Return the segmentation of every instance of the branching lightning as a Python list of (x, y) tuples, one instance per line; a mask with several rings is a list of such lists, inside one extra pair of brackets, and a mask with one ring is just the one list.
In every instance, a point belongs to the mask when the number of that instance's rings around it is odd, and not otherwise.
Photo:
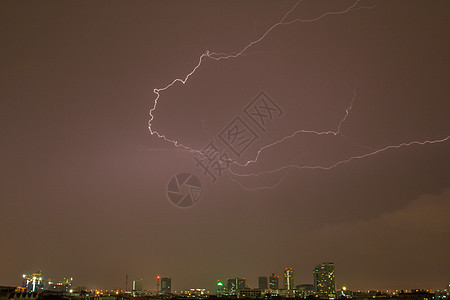
[(285, 141), (294, 137), (297, 135), (302, 134), (328, 135), (332, 135), (336, 136), (341, 134), (341, 128), (343, 124), (347, 118), (353, 106), (356, 95), (356, 91), (355, 89), (354, 94), (349, 107), (345, 111), (345, 115), (340, 121), (338, 125), (336, 130), (323, 131), (305, 130), (304, 129), (298, 130), (289, 135), (282, 138), (259, 149), (254, 159), (250, 160), (243, 164), (239, 164), (238, 162), (233, 161), (233, 163), (243, 167), (247, 166), (252, 163), (256, 163), (257, 162), (262, 151), (266, 149), (281, 143), (285, 142)]
[[(230, 180), (234, 182), (244, 189), (252, 191), (266, 189), (272, 189), (280, 185), (287, 176), (291, 170), (296, 169), (300, 170), (307, 169), (330, 170), (344, 164), (350, 163), (355, 160), (363, 159), (390, 150), (398, 149), (415, 145), (422, 145), (441, 143), (448, 141), (450, 136), (438, 139), (421, 141), (415, 141), (405, 142), (394, 145), (389, 145), (379, 149), (373, 149), (369, 147), (357, 144), (352, 141), (342, 133), (342, 126), (349, 116), (354, 104), (356, 97), (356, 91), (355, 89), (349, 106), (345, 111), (344, 115), (337, 125), (336, 130), (320, 131), (301, 129), (294, 132), (260, 148), (256, 153), (254, 158), (243, 163), (241, 163), (230, 159), (230, 163), (238, 167), (242, 168), (258, 162), (260, 156), (263, 151), (269, 148), (282, 143), (301, 134), (327, 135), (340, 136), (356, 146), (369, 149), (368, 153), (349, 157), (343, 160), (326, 165), (308, 165), (290, 164), (275, 169), (251, 173), (239, 173), (231, 169), (227, 169), (227, 175)], [(216, 61), (236, 58), (248, 55), (247, 51), (253, 46), (259, 43), (267, 37), (269, 33), (278, 27), (293, 24), (298, 22), (303, 23), (315, 22), (331, 15), (339, 15), (363, 9), (369, 9), (374, 7), (368, 7), (358, 6), (360, 0), (356, 0), (353, 4), (341, 11), (333, 11), (324, 13), (315, 18), (309, 19), (303, 19), (297, 18), (289, 21), (285, 21), (288, 17), (298, 6), (303, 1), (300, 0), (282, 17), (280, 21), (269, 28), (257, 39), (249, 43), (239, 51), (228, 53), (211, 52), (207, 51), (200, 56), (196, 65), (186, 76), (177, 78), (162, 88), (155, 88), (153, 91), (156, 95), (153, 106), (149, 112), (150, 118), (148, 122), (148, 128), (151, 134), (172, 144), (179, 149), (204, 156), (202, 150), (197, 150), (183, 144), (176, 140), (167, 137), (153, 128), (152, 123), (156, 109), (162, 93), (178, 83), (185, 85), (188, 81), (201, 66), (206, 59), (210, 59)], [(264, 186), (252, 188), (246, 187), (235, 178), (246, 177), (274, 174), (279, 172), (283, 172), (283, 174), (276, 183), (270, 186)]]
[(300, 19), (300, 18), (287, 22), (285, 20), (296, 8), (303, 0), (300, 0), (284, 15), (280, 21), (272, 26), (259, 38), (251, 42), (241, 49), (240, 51), (227, 54), (207, 51), (199, 57), (197, 65), (183, 78), (177, 78), (163, 88), (156, 88), (152, 91), (156, 94), (153, 107), (149, 111), (150, 118), (148, 122), (148, 128), (151, 134), (163, 139), (168, 142), (189, 152), (200, 153), (200, 151), (191, 148), (180, 143), (176, 140), (169, 139), (165, 135), (160, 133), (152, 128), (152, 121), (154, 120), (154, 116), (153, 112), (156, 110), (158, 102), (161, 96), (161, 93), (175, 85), (177, 83), (186, 84), (191, 76), (199, 69), (205, 59), (207, 58), (218, 61), (224, 59), (236, 58), (244, 55), (244, 54), (249, 48), (262, 41), (271, 31), (280, 26), (285, 25), (289, 25), (298, 22), (306, 23), (318, 21), (329, 15), (336, 15), (348, 13), (348, 12), (365, 8), (373, 8), (371, 7), (355, 7), (359, 4), (360, 0), (355, 1), (353, 4), (344, 10), (331, 12), (327, 12), (313, 19)]
[[(344, 160), (342, 160), (327, 166), (313, 165), (300, 165), (292, 164), (277, 168), (273, 170), (263, 171), (255, 173), (239, 174), (234, 172), (230, 170), (231, 174), (236, 176), (243, 177), (258, 176), (266, 174), (271, 174), (285, 170), (289, 170), (295, 168), (300, 170), (305, 169), (309, 169), (330, 170), (341, 165), (351, 162), (351, 161), (366, 158), (388, 150), (397, 149), (410, 146), (417, 145), (421, 145), (441, 143), (448, 141), (450, 139), (450, 135), (446, 137), (441, 139), (420, 141), (416, 141), (406, 142), (395, 145), (390, 145), (365, 154), (360, 155), (356, 156), (352, 156)], [(276, 185), (253, 188), (244, 187), (240, 182), (239, 184), (241, 187), (248, 190), (252, 190), (271, 189), (279, 185), (282, 182), (280, 181), (275, 184)], [(285, 173), (282, 178), (286, 177), (287, 173)], [(236, 182), (236, 180), (232, 180)]]

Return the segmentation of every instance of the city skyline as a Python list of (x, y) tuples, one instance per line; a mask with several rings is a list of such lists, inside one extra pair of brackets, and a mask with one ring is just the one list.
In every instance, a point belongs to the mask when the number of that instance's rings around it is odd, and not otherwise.
[[(334, 262), (325, 262), (314, 266), (311, 272), (311, 281), (295, 283), (295, 272), (294, 268), (288, 267), (281, 270), (283, 286), (276, 288), (273, 284), (269, 284), (269, 278), (273, 278), (280, 279), (274, 272), (270, 276), (262, 275), (258, 275), (254, 283), (250, 278), (251, 285), (247, 277), (237, 277), (217, 278), (209, 283), (208, 287), (195, 285), (188, 288), (172, 288), (172, 277), (157, 275), (154, 276), (154, 280), (144, 285), (144, 280), (141, 278), (131, 280), (131, 285), (127, 288), (119, 286), (111, 287), (89, 287), (81, 280), (82, 283), (77, 286), (73, 286), (73, 277), (65, 277), (60, 281), (56, 281), (42, 273), (42, 269), (38, 272), (22, 275), (22, 284), (17, 286), (23, 287), (28, 291), (35, 292), (47, 290), (64, 291), (80, 288), (90, 291), (119, 291), (142, 292), (147, 291), (160, 292), (168, 294), (173, 293), (183, 293), (184, 290), (203, 288), (209, 292), (219, 294), (222, 286), (229, 292), (234, 293), (238, 290), (246, 288), (263, 290), (296, 290), (302, 286), (311, 286), (317, 294), (326, 297), (330, 296), (332, 298), (336, 296), (336, 291), (349, 290), (356, 292), (360, 292), (379, 291), (389, 293), (403, 291), (423, 290), (432, 292), (437, 291), (443, 291), (450, 283), (445, 284), (443, 287), (434, 289), (423, 287), (398, 287), (394, 289), (390, 289), (379, 287), (375, 288), (363, 289), (354, 286), (350, 283), (340, 285), (336, 283)], [(267, 282), (267, 288), (261, 288), (261, 281)], [(129, 281), (128, 272), (125, 276), (125, 286)], [(56, 289), (52, 287), (60, 284), (62, 288)], [(34, 282), (38, 282), (37, 286)]]

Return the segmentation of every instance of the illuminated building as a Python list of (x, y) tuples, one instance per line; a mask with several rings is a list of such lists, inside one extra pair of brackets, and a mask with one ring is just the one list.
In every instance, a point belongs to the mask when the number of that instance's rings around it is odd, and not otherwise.
[(278, 290), (279, 288), (279, 276), (276, 276), (275, 273), (272, 273), (271, 277), (269, 277), (269, 288), (272, 290)]
[(319, 297), (324, 298), (334, 298), (336, 293), (335, 282), (335, 270), (334, 265), (331, 261), (327, 263), (323, 263), (315, 267), (313, 273), (314, 287), (316, 292)]
[(284, 289), (287, 290), (292, 290), (295, 288), (294, 277), (294, 272), (292, 268), (285, 268), (284, 273)]
[(260, 289), (255, 289), (245, 288), (241, 288), (243, 289), (238, 289), (236, 295), (237, 293), (237, 298), (261, 298), (261, 294), (262, 294)]
[(237, 283), (236, 285), (237, 289), (242, 289), (246, 288), (246, 279), (244, 278), (240, 279), (242, 278), (236, 278), (236, 283)]
[(22, 287), (24, 287), (25, 288), (27, 292), (31, 292), (42, 291), (44, 290), (44, 284), (42, 274), (40, 270), (38, 273), (30, 274), (32, 275), (23, 274), (23, 280)]
[(143, 283), (142, 279), (138, 280), (134, 280), (132, 283), (132, 288), (133, 292), (142, 292), (143, 290)]
[(166, 294), (171, 293), (171, 278), (166, 277), (162, 277), (164, 278), (161, 278), (161, 292)]
[(244, 278), (228, 278), (227, 281), (227, 289), (229, 294), (235, 295), (237, 290), (246, 288), (246, 279)]
[(315, 294), (315, 289), (313, 284), (300, 284), (302, 285), (297, 285), (295, 291), (296, 289), (296, 296), (298, 296), (302, 298), (307, 298), (307, 297)]
[(216, 284), (217, 288), (217, 295), (220, 296), (225, 295), (226, 293), (226, 288), (223, 283), (219, 280), (218, 280)]
[(47, 282), (47, 284), (45, 288), (47, 290), (57, 292), (69, 292), (72, 288), (72, 284), (73, 278), (65, 278), (61, 281), (53, 281), (53, 280), (49, 278)]
[(188, 296), (193, 298), (196, 297), (202, 297), (208, 294), (209, 292), (205, 290), (207, 289), (201, 288), (193, 288), (186, 291), (181, 291), (180, 294)]
[(234, 294), (236, 291), (236, 282), (235, 278), (231, 279), (232, 278), (228, 278), (227, 281), (227, 292), (230, 294)]
[(267, 276), (259, 276), (258, 279), (258, 288), (262, 291), (266, 291), (264, 290), (268, 289), (268, 280)]

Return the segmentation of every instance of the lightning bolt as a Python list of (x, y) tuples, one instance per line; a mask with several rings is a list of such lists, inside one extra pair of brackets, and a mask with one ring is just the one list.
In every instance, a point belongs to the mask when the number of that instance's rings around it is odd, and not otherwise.
[(161, 93), (175, 85), (177, 83), (186, 84), (191, 76), (200, 68), (204, 60), (207, 58), (218, 61), (224, 59), (236, 58), (244, 55), (244, 52), (248, 50), (249, 48), (262, 41), (271, 31), (280, 26), (293, 24), (298, 22), (305, 23), (314, 22), (322, 19), (330, 15), (338, 15), (347, 13), (351, 11), (370, 8), (374, 7), (355, 7), (359, 4), (360, 0), (355, 1), (352, 5), (343, 10), (339, 11), (327, 12), (313, 19), (302, 19), (298, 18), (285, 23), (286, 18), (293, 12), (302, 1), (300, 0), (284, 15), (280, 21), (272, 26), (259, 38), (249, 43), (239, 51), (227, 54), (207, 51), (200, 56), (196, 65), (184, 78), (177, 78), (162, 88), (155, 88), (153, 91), (156, 96), (153, 107), (149, 111), (150, 118), (148, 122), (148, 128), (151, 134), (156, 136), (176, 146), (192, 153), (196, 153), (201, 154), (200, 150), (196, 150), (181, 143), (176, 140), (171, 139), (160, 133), (152, 127), (152, 121), (155, 119), (154, 114), (161, 96)]
[(338, 125), (336, 130), (322, 131), (307, 130), (303, 129), (295, 131), (295, 132), (263, 147), (258, 150), (256, 155), (254, 159), (250, 160), (243, 164), (233, 161), (231, 162), (239, 166), (244, 167), (257, 162), (261, 153), (266, 149), (272, 147), (276, 145), (284, 142), (300, 134), (304, 134), (325, 135), (332, 135), (336, 136), (341, 134), (341, 128), (343, 124), (346, 120), (349, 115), (351, 110), (353, 107), (356, 96), (356, 90), (355, 88), (353, 95), (350, 105), (345, 111), (345, 115), (340, 121)]
[(209, 57), (215, 60), (227, 59), (232, 58), (236, 58), (240, 56), (251, 47), (256, 44), (262, 41), (271, 31), (280, 26), (293, 24), (298, 22), (305, 23), (309, 23), (318, 21), (322, 19), (327, 16), (334, 15), (339, 15), (347, 13), (351, 11), (374, 8), (374, 6), (370, 7), (355, 7), (359, 4), (360, 0), (355, 1), (353, 4), (344, 10), (338, 11), (327, 12), (315, 18), (311, 19), (304, 19), (298, 18), (285, 23), (285, 20), (296, 8), (303, 0), (300, 0), (286, 13), (280, 21), (272, 26), (258, 39), (251, 42), (247, 45), (240, 51), (236, 53), (225, 54), (223, 53), (211, 53), (207, 52)]
[[(346, 164), (354, 160), (363, 159), (377, 154), (383, 152), (394, 149), (398, 149), (415, 145), (421, 145), (441, 143), (448, 141), (450, 138), (448, 135), (447, 137), (435, 140), (415, 141), (406, 142), (394, 145), (389, 145), (379, 149), (372, 151), (368, 153), (356, 156), (352, 156), (344, 160), (342, 160), (327, 166), (313, 165), (300, 165), (292, 164), (281, 167), (277, 169), (264, 171), (253, 173), (239, 174), (229, 170), (231, 174), (239, 177), (243, 177), (258, 176), (266, 174), (271, 174), (285, 170), (296, 169), (301, 170), (305, 169), (309, 169), (330, 170), (344, 164)], [(282, 183), (282, 179), (286, 178), (288, 171), (283, 176), (278, 182), (271, 186), (266, 186), (253, 188), (249, 188), (244, 186), (233, 178), (229, 176), (231, 180), (239, 184), (243, 189), (255, 191), (256, 190), (268, 189), (272, 189)]]
[[(291, 170), (296, 169), (300, 170), (309, 169), (329, 170), (356, 160), (363, 159), (390, 150), (398, 149), (415, 145), (422, 145), (441, 143), (448, 141), (450, 136), (433, 140), (403, 142), (395, 145), (389, 145), (379, 149), (373, 149), (369, 147), (355, 143), (342, 133), (342, 126), (349, 116), (354, 104), (356, 97), (356, 90), (355, 88), (352, 100), (343, 117), (339, 122), (335, 130), (322, 131), (308, 130), (303, 129), (295, 131), (289, 135), (283, 137), (259, 149), (254, 158), (244, 163), (240, 163), (230, 159), (230, 163), (239, 167), (246, 167), (258, 161), (262, 152), (267, 149), (293, 138), (298, 135), (303, 134), (325, 135), (341, 136), (354, 145), (360, 147), (368, 148), (370, 151), (362, 155), (352, 156), (340, 161), (327, 165), (305, 165), (291, 164), (280, 167), (276, 169), (263, 171), (254, 173), (238, 173), (228, 168), (226, 173), (228, 178), (244, 189), (253, 191), (267, 189), (272, 189), (280, 185), (287, 176)], [(289, 25), (296, 23), (306, 23), (315, 22), (332, 15), (340, 15), (363, 9), (370, 9), (375, 7), (358, 6), (360, 0), (355, 1), (352, 5), (343, 10), (337, 11), (326, 12), (312, 19), (305, 19), (297, 18), (289, 21), (285, 21), (288, 17), (298, 6), (303, 1), (300, 0), (288, 11), (284, 14), (280, 21), (275, 24), (268, 29), (257, 39), (251, 42), (238, 51), (227, 53), (213, 52), (207, 51), (200, 56), (197, 63), (194, 67), (186, 76), (175, 79), (164, 87), (153, 89), (155, 96), (153, 107), (149, 111), (150, 118), (148, 122), (148, 128), (151, 134), (172, 144), (180, 150), (186, 151), (204, 156), (203, 152), (185, 145), (176, 140), (167, 137), (153, 128), (152, 123), (156, 109), (162, 93), (178, 83), (185, 85), (200, 67), (205, 60), (209, 59), (217, 61), (227, 59), (231, 59), (252, 54), (246, 52), (253, 46), (259, 43), (267, 37), (270, 33), (278, 27)], [(240, 177), (247, 177), (278, 173), (279, 172), (284, 172), (277, 182), (270, 186), (263, 186), (254, 188), (246, 187), (235, 178)]]

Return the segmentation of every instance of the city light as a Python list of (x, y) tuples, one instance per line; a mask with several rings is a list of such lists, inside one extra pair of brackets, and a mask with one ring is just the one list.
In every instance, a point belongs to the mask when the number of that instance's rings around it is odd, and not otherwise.
[[(332, 300), (337, 299), (357, 299), (359, 300), (381, 298), (394, 300), (401, 295), (411, 300), (443, 300), (448, 299), (447, 288), (443, 291), (430, 289), (425, 289), (421, 290), (415, 289), (397, 291), (389, 294), (389, 289), (359, 290), (356, 292), (349, 290), (347, 286), (343, 285), (337, 295), (335, 290), (334, 263), (328, 262), (317, 265), (312, 271), (314, 282), (313, 284), (306, 284), (294, 285), (294, 268), (284, 268), (283, 272), (284, 282), (284, 289), (278, 289), (278, 285), (273, 281), (268, 282), (268, 278), (277, 279), (280, 277), (272, 273), (271, 277), (263, 276), (258, 277), (258, 288), (249, 287), (245, 277), (239, 278), (227, 278), (227, 286), (220, 280), (216, 281), (216, 290), (211, 293), (207, 289), (201, 288), (193, 288), (178, 292), (171, 290), (171, 277), (166, 277), (156, 276), (161, 282), (161, 289), (153, 290), (148, 291), (142, 288), (142, 278), (138, 280), (133, 280), (133, 292), (124, 292), (130, 293), (132, 297), (171, 295), (179, 295), (201, 299), (206, 299), (210, 294), (220, 298), (225, 297), (259, 299), (266, 295), (270, 295), (280, 297), (284, 299), (292, 298), (301, 299), (311, 299), (311, 298)], [(70, 297), (79, 297), (78, 290), (83, 291), (89, 290), (86, 287), (74, 289), (70, 288), (73, 278), (53, 282), (48, 279), (46, 289), (34, 290), (38, 286), (39, 282), (44, 281), (41, 273), (36, 273), (30, 276), (25, 274), (21, 278), (29, 278), (23, 283), (29, 282), (33, 283), (33, 290), (28, 291), (36, 291), (42, 293), (50, 292), (49, 287), (54, 286), (60, 286), (62, 293), (71, 300), (77, 300)], [(119, 297), (120, 293), (118, 289), (95, 289), (94, 295), (99, 299), (105, 297)], [(16, 292), (27, 292), (26, 286), (22, 287), (17, 287)], [(138, 289), (137, 281), (141, 284)], [(109, 299), (112, 300), (120, 300), (119, 298)]]

